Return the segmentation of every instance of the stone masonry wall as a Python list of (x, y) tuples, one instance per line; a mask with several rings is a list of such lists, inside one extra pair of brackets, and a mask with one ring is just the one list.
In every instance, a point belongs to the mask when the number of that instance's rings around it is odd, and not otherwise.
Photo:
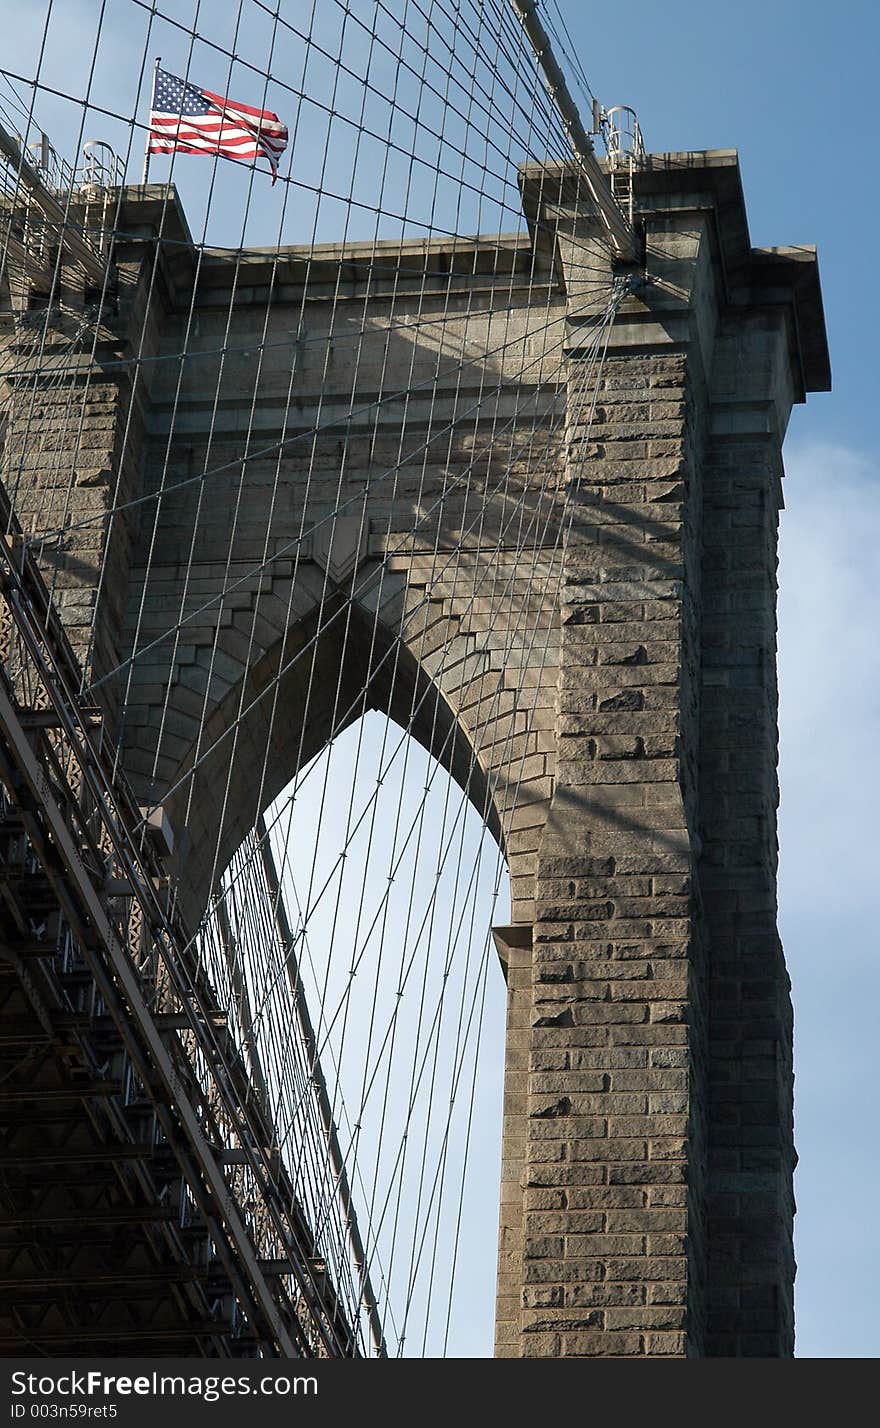
[[(592, 424), (583, 420), (578, 375), (582, 291), (568, 283), (571, 344), (568, 489), (575, 513), (566, 549), (553, 795), (538, 854), (534, 926), (496, 930), (509, 975), (508, 1038), (496, 1352), (503, 1356), (787, 1356), (793, 1352), (792, 1042), (789, 984), (776, 927), (776, 536), (781, 496), (781, 443), (800, 383), (828, 381), (824, 348), (808, 337), (799, 366), (779, 263), (789, 261), (790, 296), (804, 283), (803, 250), (743, 252), (729, 202), (719, 227), (709, 193), (695, 193), (691, 209), (650, 173), (640, 182), (660, 196), (644, 204), (647, 285), (617, 319)], [(571, 213), (564, 226), (569, 259), (590, 236)]]
[(575, 518), (566, 556), (555, 794), (539, 856), (532, 978), (521, 1341), (512, 1351), (527, 1355), (674, 1355), (701, 1351), (703, 1254), (700, 1197), (705, 1136), (701, 1085), (704, 1035), (701, 941), (691, 882), (694, 804), (684, 767), (697, 703), (699, 665), (688, 601), (697, 599), (699, 484), (683, 355), (613, 357), (606, 366), (595, 423), (588, 433), (575, 416), (569, 430)]
[[(120, 666), (99, 694), (140, 799), (169, 805), (186, 912), (197, 918), (212, 880), (260, 810), (325, 741), (341, 712), (380, 708), (412, 729), (469, 792), (506, 851), (511, 877), (511, 925), (494, 930), (509, 984), (496, 1340), (500, 1357), (788, 1356), (793, 1343), (791, 1000), (776, 924), (776, 535), (781, 499), (781, 445), (791, 404), (829, 381), (815, 258), (808, 250), (751, 250), (734, 153), (651, 156), (637, 178), (648, 284), (623, 305), (602, 370), (592, 423), (584, 396), (590, 312), (603, 302), (612, 266), (567, 171), (540, 164), (522, 172), (529, 234), (420, 246), (202, 256), (197, 264), (177, 202), (157, 186), (127, 191), (109, 324), (57, 374), (21, 377), (2, 436), (2, 473), (26, 530), (62, 529), (42, 559), (88, 683)], [(307, 662), (291, 661), (327, 610), (345, 613)], [(377, 420), (352, 425), (352, 405), (379, 395)], [(424, 456), (434, 424), (453, 433), (436, 460)], [(358, 498), (359, 520), (330, 520), (338, 501)], [(390, 324), (391, 294), (399, 317), (409, 300), (418, 323)], [(63, 356), (60, 330), (47, 358)]]
[[(151, 270), (137, 246), (134, 251), (118, 251), (111, 284), (86, 307), (102, 316), (97, 328), (83, 306), (82, 279), (71, 289), (65, 272), (59, 288), (58, 317), (51, 320), (34, 354), (32, 341), (13, 338), (11, 365), (18, 375), (10, 382), (9, 414), (0, 461), (1, 475), (25, 533), (50, 534), (38, 551), (44, 575), (83, 670), (85, 685), (116, 667), (124, 658), (124, 616), (139, 518), (129, 504), (140, 496), (144, 446), (144, 415), (148, 399), (140, 360), (129, 366), (126, 359), (142, 358), (153, 350), (161, 305), (150, 300)], [(106, 714), (115, 730), (119, 688), (102, 687), (92, 699)]]
[[(709, 1097), (710, 1151), (707, 1213), (710, 1279), (706, 1353), (725, 1356), (787, 1356), (793, 1352), (793, 1201), (792, 1016), (789, 982), (776, 925), (777, 808), (776, 565), (777, 527), (782, 500), (780, 444), (770, 373), (780, 369), (771, 352), (782, 339), (777, 325), (764, 316), (723, 334), (715, 386), (726, 414), (735, 387), (739, 419), (719, 422), (708, 450), (704, 473), (703, 707), (700, 773), (704, 846), (699, 867), (711, 947), (709, 1014), (710, 1074)], [(743, 380), (743, 348), (751, 345), (750, 381)]]

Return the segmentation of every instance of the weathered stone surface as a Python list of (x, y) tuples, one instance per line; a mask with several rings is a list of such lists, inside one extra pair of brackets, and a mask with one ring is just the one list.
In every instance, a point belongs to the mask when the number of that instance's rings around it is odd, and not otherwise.
[[(730, 313), (712, 259), (713, 221), (653, 213), (645, 201), (648, 248), (662, 270), (664, 253), (675, 251), (681, 304), (694, 319), (684, 344), (665, 336), (653, 321), (651, 290), (632, 303), (621, 349), (612, 339), (592, 427), (570, 420), (566, 453), (576, 514), (564, 572), (554, 794), (538, 852), (528, 1088), (522, 1179), (527, 1186), (555, 1165), (567, 1204), (553, 1208), (553, 1224), (570, 1226), (562, 1246), (524, 1239), (521, 1276), (560, 1304), (558, 1353), (666, 1355), (758, 1352), (745, 1307), (750, 1283), (777, 1285), (770, 1322), (760, 1324), (766, 1352), (791, 1353), (791, 1088), (787, 982), (774, 936), (775, 804), (774, 570), (779, 448), (788, 408), (778, 402), (779, 424), (749, 449), (741, 426), (726, 458), (721, 435), (710, 437), (716, 402), (798, 395), (782, 351), (768, 364), (766, 314)], [(775, 1188), (750, 1184), (716, 1211), (713, 1187), (732, 1163), (755, 1167), (759, 1147), (774, 1151), (764, 1170)], [(525, 1316), (499, 1324), (499, 1352), (532, 1355), (535, 1324)], [(616, 1206), (589, 1235), (577, 1232), (574, 1207)], [(769, 954), (751, 971), (746, 942), (751, 930), (767, 932)], [(741, 699), (757, 680), (765, 697), (740, 719)], [(782, 1056), (761, 1063), (760, 1028)], [(718, 1313), (737, 1284), (737, 1312)], [(622, 1299), (609, 1292), (616, 1284), (643, 1291)], [(592, 1283), (597, 1257), (602, 1262), (601, 1296)], [(502, 1279), (518, 1275), (515, 1257), (502, 1268)], [(626, 980), (613, 970), (622, 957), (632, 969)], [(575, 1329), (570, 1309), (579, 1302), (585, 1314)], [(547, 1114), (548, 1092), (565, 1113)]]
[[(511, 872), (512, 922), (495, 933), (509, 988), (496, 1352), (518, 1357), (789, 1354), (792, 1349), (791, 1020), (787, 977), (775, 927), (776, 840), (775, 539), (781, 495), (780, 447), (791, 403), (828, 379), (814, 256), (807, 250), (750, 251), (735, 155), (655, 156), (637, 179), (649, 282), (626, 300), (609, 342), (594, 409), (583, 399), (585, 306), (612, 281), (609, 260), (589, 212), (568, 206), (559, 168), (528, 167), (521, 176), (530, 234), (435, 248), (450, 288), (428, 289), (381, 244), (228, 256), (194, 252), (175, 200), (163, 211), (163, 242), (152, 241), (165, 190), (128, 190), (119, 243), (117, 329), (69, 379), (20, 401), (2, 442), (2, 468), (28, 530), (64, 532), (42, 554), (60, 612), (144, 802), (167, 802), (186, 911), (197, 916), (215, 876), (255, 817), (343, 722), (377, 706), (414, 731), (461, 783), (503, 844)], [(473, 379), (485, 392), (478, 420), (455, 423), (459, 354), (478, 344)], [(397, 386), (410, 389), (406, 430), (394, 405), (352, 427), (351, 408)], [(525, 347), (535, 360), (529, 376), (527, 442), (516, 422)], [(265, 346), (260, 364), (243, 354), (259, 314)], [(435, 453), (424, 437), (433, 421), (452, 433)], [(188, 348), (200, 358), (183, 366), (151, 359)], [(361, 342), (341, 341), (356, 309)], [(328, 611), (346, 615), (316, 639)], [(407, 261), (432, 265), (419, 243)], [(306, 302), (306, 272), (322, 300)]]

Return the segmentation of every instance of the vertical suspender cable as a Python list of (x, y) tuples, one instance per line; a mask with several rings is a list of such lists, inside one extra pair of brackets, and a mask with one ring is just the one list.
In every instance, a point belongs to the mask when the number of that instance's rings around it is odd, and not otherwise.
[(266, 882), (272, 899), (278, 931), (284, 948), (287, 973), (301, 1035), (306, 1049), (311, 1076), (316, 1094), (340, 1200), (349, 1234), (351, 1246), (376, 1355), (384, 1358), (387, 1352), (375, 1295), (371, 1284), (367, 1258), (360, 1233), (344, 1160), (339, 1143), (326, 1084), (320, 1062), (316, 1038), (306, 1004), (295, 948), (295, 941), (288, 920), (266, 825), (262, 816), (257, 820), (256, 830)]

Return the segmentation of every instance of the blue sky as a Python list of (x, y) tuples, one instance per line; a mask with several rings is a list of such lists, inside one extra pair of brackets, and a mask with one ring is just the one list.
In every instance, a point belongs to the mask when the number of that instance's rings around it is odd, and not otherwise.
[[(674, 9), (640, 0), (613, 7), (588, 0), (558, 0), (591, 86), (604, 104), (629, 103), (637, 109), (649, 150), (736, 147), (740, 155), (753, 244), (818, 244), (835, 388), (795, 410), (786, 447), (786, 510), (783, 517), (780, 577), (781, 778), (782, 784), (780, 914), (796, 1007), (797, 1139), (798, 1354), (872, 1357), (880, 1353), (880, 1319), (874, 1289), (880, 1264), (874, 1190), (878, 1174), (875, 1053), (878, 1035), (873, 982), (877, 960), (874, 903), (880, 679), (877, 668), (880, 453), (875, 421), (877, 356), (870, 344), (876, 317), (876, 70), (880, 25), (874, 5), (846, 0), (832, 8), (811, 0), (741, 0), (735, 7), (710, 0), (680, 0)], [(308, 241), (314, 220), (318, 237), (367, 236), (368, 212), (329, 200), (316, 215), (304, 191), (298, 195), (206, 160), (179, 159), (173, 169), (195, 236), (229, 244)], [(147, 11), (128, 0), (108, 0), (91, 83), (92, 100), (121, 115), (144, 112), (145, 85), (134, 102), (142, 62), (161, 52), (167, 69), (185, 73), (186, 36), (161, 20), (146, 37)], [(494, 1243), (496, 1159), (491, 1127), (498, 1075), (489, 1078), (468, 1238), (456, 1351), (487, 1353)], [(87, 45), (101, 7), (96, 0), (55, 0), (42, 71), (44, 81), (77, 96), (86, 92), (92, 58)], [(0, 0), (4, 65), (26, 76), (35, 75), (46, 12), (45, 0)], [(70, 158), (83, 113), (76, 105), (42, 91), (36, 113)], [(202, 2), (199, 29), (228, 45), (234, 37), (237, 0)], [(196, 82), (222, 90), (228, 77), (225, 59), (198, 41), (189, 72)], [(251, 11), (238, 50), (260, 67), (270, 42), (266, 16)], [(124, 120), (88, 114), (83, 137), (107, 137), (124, 150), (131, 130)], [(302, 163), (315, 163), (324, 146), (319, 114), (303, 119)], [(277, 48), (272, 70), (299, 85), (295, 48)], [(255, 104), (252, 73), (239, 64), (227, 92)], [(432, 197), (418, 177), (411, 193), (410, 215), (425, 218)], [(277, 84), (265, 101), (291, 123), (292, 94)], [(164, 14), (192, 18), (196, 0), (165, 0)], [(363, 151), (359, 169), (375, 184), (376, 153)], [(406, 182), (407, 165), (397, 158), (386, 192)], [(317, 68), (308, 84), (327, 93), (333, 75)], [(138, 176), (140, 137), (133, 137), (130, 177)], [(329, 45), (337, 34), (330, 4), (324, 22)], [(500, 998), (496, 993), (492, 1050), (498, 1047)], [(449, 216), (450, 196), (442, 191), (433, 211)], [(152, 176), (165, 178), (170, 161), (156, 158)], [(281, 11), (297, 18), (309, 7), (290, 4)], [(459, 221), (477, 227), (469, 208)]]

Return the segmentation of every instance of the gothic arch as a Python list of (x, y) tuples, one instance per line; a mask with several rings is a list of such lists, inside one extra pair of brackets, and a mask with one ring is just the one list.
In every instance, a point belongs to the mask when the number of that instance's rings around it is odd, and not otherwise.
[[(210, 886), (259, 815), (328, 741), (370, 709), (381, 711), (418, 740), (460, 785), (521, 877), (534, 871), (522, 861), (544, 820), (551, 786), (535, 725), (539, 673), (523, 680), (523, 655), (511, 669), (470, 608), (476, 602), (436, 596), (416, 566), (390, 574), (374, 561), (361, 581), (362, 599), (350, 603), (338, 591), (322, 601), (314, 568), (300, 570), (295, 589), (276, 580), (272, 592), (255, 591), (251, 607), (234, 611), (231, 621), (178, 643), (167, 699), (157, 708), (148, 665), (137, 670), (127, 707), (124, 740), (127, 767), (146, 803), (164, 803), (172, 824), (184, 909), (191, 920), (201, 915)], [(557, 670), (544, 670), (546, 702), (551, 704)], [(298, 613), (287, 623), (279, 617), (282, 609)]]

